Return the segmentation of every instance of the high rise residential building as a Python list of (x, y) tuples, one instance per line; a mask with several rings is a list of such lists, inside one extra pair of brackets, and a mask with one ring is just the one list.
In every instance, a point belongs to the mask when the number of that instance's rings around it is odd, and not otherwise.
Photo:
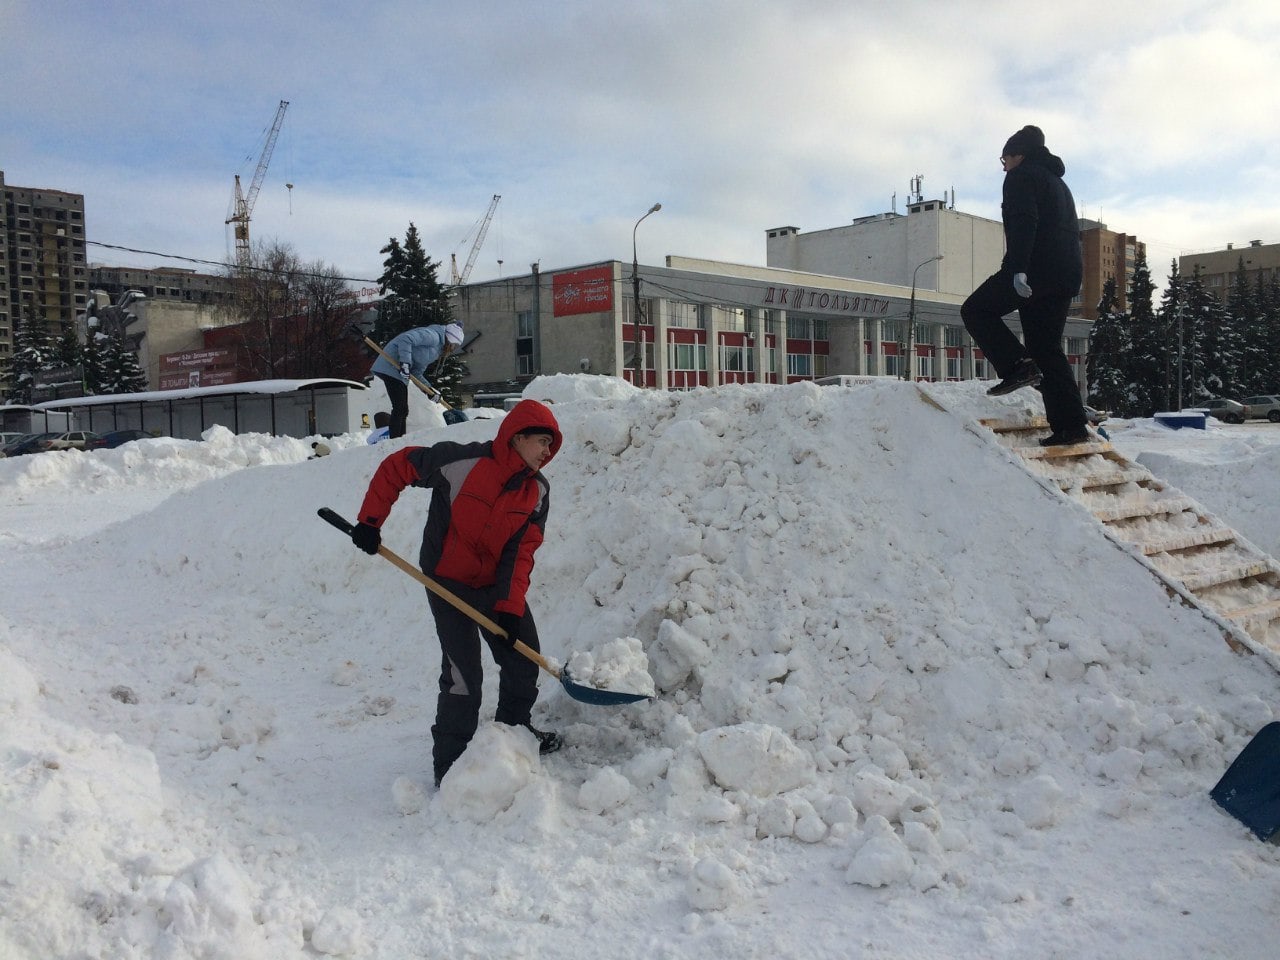
[(7, 356), (12, 352), (14, 324), (20, 319), (43, 314), (51, 336), (58, 337), (75, 323), (77, 314), (85, 312), (88, 294), (84, 207), (84, 195), (46, 188), (23, 187), (7, 183), (0, 170), (0, 193), (3, 197), (3, 223), (0, 232), (0, 356)]
[(1097, 310), (1107, 279), (1116, 279), (1116, 309), (1123, 312), (1129, 309), (1129, 292), (1139, 257), (1146, 260), (1146, 245), (1134, 236), (1109, 230), (1105, 223), (1081, 218), (1079, 222), (1084, 268), (1082, 287), (1076, 301), (1078, 315), (1090, 320), (1097, 320)]

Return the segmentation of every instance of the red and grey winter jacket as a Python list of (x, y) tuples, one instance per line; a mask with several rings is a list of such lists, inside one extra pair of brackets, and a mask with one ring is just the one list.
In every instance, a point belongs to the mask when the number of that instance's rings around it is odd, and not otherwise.
[(494, 441), (466, 443), (444, 441), (425, 447), (407, 447), (385, 458), (372, 479), (359, 513), (361, 521), (380, 528), (403, 489), (410, 485), (433, 490), (419, 561), (426, 574), (457, 581), (475, 588), (498, 587), (494, 610), (522, 616), (533, 565), (533, 554), (542, 543), (550, 486), (541, 472), (533, 473), (509, 444), (516, 432), (535, 426), (552, 431), (551, 457), (559, 450), (563, 438), (551, 410), (537, 401), (523, 400), (502, 421)]

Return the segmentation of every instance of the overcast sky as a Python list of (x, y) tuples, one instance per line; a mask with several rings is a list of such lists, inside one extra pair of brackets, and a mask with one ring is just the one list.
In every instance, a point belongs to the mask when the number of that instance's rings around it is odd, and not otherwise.
[(1280, 237), (1280, 5), (1271, 0), (1168, 0), (1164, 3), (1086, 0), (1065, 4), (827, 0), (648, 0), (644, 3), (505, 0), (374, 0), (368, 3), (226, 0), (177, 4), (152, 0), (0, 0), (0, 166), (8, 183), (84, 193), (90, 261), (116, 265), (192, 265), (92, 245), (96, 242), (222, 262), (233, 253), (227, 226), (236, 172), (249, 183), (280, 99), (291, 102), (252, 217), (251, 239), (287, 241), (307, 261), (320, 260), (357, 279), (378, 277), (381, 246), (415, 222), (446, 280), (450, 254), (465, 262), (476, 227), (494, 193), (503, 197), (471, 275), (473, 281), (612, 258), (630, 260), (633, 224), (657, 200), (664, 206), (637, 231), (641, 262), (659, 264), (668, 253), (764, 265), (767, 228), (825, 229), (904, 205), (912, 176), (922, 175), (926, 199), (954, 195), (959, 210), (998, 219), (1003, 141), (1022, 124), (1037, 123), (1064, 162), (1081, 214), (1143, 239), (1158, 280), (1178, 254)]

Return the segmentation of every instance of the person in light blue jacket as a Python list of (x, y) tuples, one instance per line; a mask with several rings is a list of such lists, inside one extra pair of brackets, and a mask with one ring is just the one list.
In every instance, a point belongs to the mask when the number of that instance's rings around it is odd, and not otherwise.
[(405, 434), (408, 412), (408, 387), (411, 376), (425, 382), (427, 369), (439, 359), (449, 353), (463, 341), (463, 329), (457, 322), (446, 325), (430, 325), (405, 331), (388, 342), (384, 348), (385, 353), (395, 360), (394, 364), (380, 354), (371, 367), (371, 373), (383, 380), (391, 405), (390, 438), (398, 438)]

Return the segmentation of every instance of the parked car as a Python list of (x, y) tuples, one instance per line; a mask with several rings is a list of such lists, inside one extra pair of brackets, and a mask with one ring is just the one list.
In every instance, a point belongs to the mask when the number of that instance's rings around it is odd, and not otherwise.
[(1199, 404), (1196, 409), (1203, 410), (1212, 416), (1224, 422), (1240, 424), (1245, 422), (1249, 415), (1249, 408), (1238, 401), (1222, 398), (1215, 398)]
[(112, 449), (126, 443), (136, 440), (153, 438), (153, 434), (137, 429), (125, 429), (109, 432), (88, 443), (85, 449)]
[(38, 443), (38, 451), (79, 449), (84, 450), (91, 441), (97, 439), (98, 435), (91, 431), (68, 431), (55, 434)]
[(22, 432), (0, 432), (0, 450), (24, 436)]
[(1280, 421), (1280, 396), (1274, 395), (1259, 395), (1246, 398), (1243, 402), (1248, 407), (1248, 418), (1265, 418), (1274, 423)]
[(39, 452), (35, 444), (60, 435), (56, 432), (50, 433), (35, 433), (25, 435), (4, 448), (3, 453), (5, 457), (13, 457), (35, 452)]

